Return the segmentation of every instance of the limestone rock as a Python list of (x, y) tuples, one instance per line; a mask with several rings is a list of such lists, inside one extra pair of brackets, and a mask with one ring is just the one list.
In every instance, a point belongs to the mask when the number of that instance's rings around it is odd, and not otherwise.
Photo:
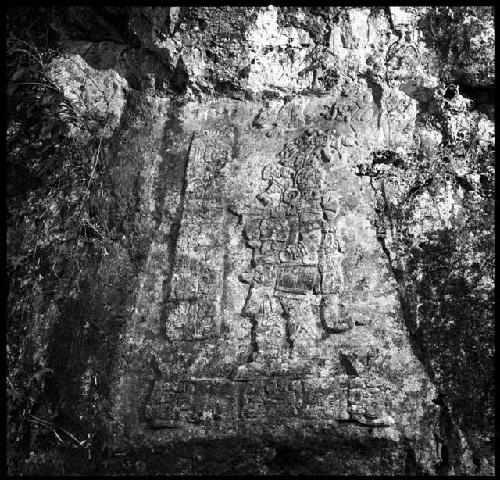
[[(493, 456), (480, 453), (492, 432), (492, 317), (493, 273), (494, 121), (488, 98), (479, 101), (478, 87), (490, 88), (494, 81), (478, 45), (492, 46), (492, 15), (484, 17), (485, 32), (477, 31), (479, 16), (459, 7), (267, 7), (73, 7), (52, 10), (50, 23), (62, 50), (49, 64), (50, 79), (73, 106), (80, 123), (71, 124), (70, 140), (79, 145), (99, 139), (86, 182), (73, 182), (44, 211), (47, 227), (36, 246), (46, 252), (60, 244), (45, 238), (67, 211), (73, 215), (64, 228), (78, 237), (74, 252), (67, 250), (61, 267), (40, 256), (48, 280), (39, 275), (28, 338), (44, 338), (49, 350), (36, 353), (54, 373), (48, 403), (72, 402), (88, 416), (79, 423), (69, 413), (66, 426), (78, 425), (91, 441), (80, 443), (96, 472), (107, 474), (284, 474), (385, 475), (461, 473), (490, 468)], [(27, 242), (17, 228), (40, 232), (22, 207), (9, 224), (9, 258), (28, 258)], [(470, 37), (471, 57), (454, 50), (449, 34), (459, 31)], [(47, 294), (65, 286), (63, 273), (74, 275), (68, 297)], [(64, 472), (85, 473), (90, 466), (72, 465), (62, 453)], [(21, 293), (11, 301), (12, 313), (21, 311)], [(453, 15), (471, 22), (471, 29), (452, 23)], [(59, 206), (73, 197), (82, 199), (80, 207)], [(436, 32), (435, 19), (442, 18), (443, 29)], [(470, 378), (470, 394), (461, 371)], [(437, 42), (450, 47), (445, 56)], [(462, 63), (450, 66), (454, 54)]]

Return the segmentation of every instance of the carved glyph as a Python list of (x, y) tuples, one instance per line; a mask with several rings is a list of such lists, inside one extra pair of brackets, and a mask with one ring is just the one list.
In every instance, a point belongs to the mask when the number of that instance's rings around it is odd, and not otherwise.
[(165, 326), (165, 333), (168, 340), (175, 341), (191, 340), (200, 341), (209, 338), (216, 338), (220, 335), (221, 321), (221, 293), (223, 289), (224, 236), (226, 217), (224, 194), (226, 183), (224, 169), (230, 157), (233, 139), (231, 131), (203, 131), (195, 134), (191, 145), (185, 183), (186, 187), (183, 202), (184, 211), (176, 246), (176, 255), (170, 283), (170, 296), (168, 300), (168, 313)]

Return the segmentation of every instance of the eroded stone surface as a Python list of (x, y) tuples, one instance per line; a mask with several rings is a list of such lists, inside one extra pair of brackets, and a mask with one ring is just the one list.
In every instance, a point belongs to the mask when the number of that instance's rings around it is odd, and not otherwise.
[[(340, 435), (383, 438), (398, 442), (402, 435), (414, 437), (425, 417), (436, 418), (433, 386), (411, 352), (400, 317), (395, 287), (371, 222), (373, 195), (368, 182), (355, 175), (354, 165), (360, 148), (354, 140), (345, 146), (336, 130), (309, 129), (289, 131), (284, 139), (260, 140), (258, 133), (212, 129), (192, 132), (181, 201), (182, 217), (175, 245), (175, 258), (170, 274), (152, 279), (158, 292), (166, 281), (163, 298), (156, 297), (154, 311), (166, 310), (164, 315), (149, 315), (143, 320), (156, 334), (148, 337), (147, 357), (152, 359), (151, 382), (139, 384), (128, 366), (120, 373), (137, 386), (118, 389), (118, 397), (136, 395), (142, 406), (133, 401), (133, 408), (144, 412), (116, 438), (126, 433), (135, 444), (161, 444), (175, 439), (231, 437), (241, 435), (268, 435), (279, 438), (313, 433), (326, 426), (334, 437)], [(422, 455), (433, 456), (433, 439), (422, 437)], [(129, 333), (129, 345), (142, 344), (141, 333)], [(115, 410), (118, 419), (126, 413), (119, 402)], [(331, 117), (331, 127), (346, 123)]]
[[(479, 184), (488, 184), (463, 152), (453, 156), (448, 171), (436, 160), (474, 133), (481, 154), (494, 146), (494, 126), (490, 110), (479, 111), (465, 94), (449, 93), (440, 75), (448, 64), (427, 39), (434, 18), (429, 7), (345, 8), (269, 8), (148, 8), (106, 12), (125, 28), (108, 29), (103, 18), (85, 40), (65, 27), (64, 18), (79, 32), (87, 30), (88, 17), (69, 8), (57, 23), (68, 56), (53, 62), (54, 81), (64, 81), (64, 94), (84, 111), (110, 114), (104, 135), (113, 141), (107, 154), (118, 211), (132, 224), (119, 241), (125, 245), (137, 280), (127, 298), (114, 371), (109, 397), (109, 451), (130, 454), (130, 465), (109, 467), (114, 471), (204, 473), (254, 473), (412, 474), (471, 473), (470, 439), (445, 402), (437, 401), (442, 365), (422, 355), (415, 332), (430, 317), (412, 252), (425, 249), (433, 233), (468, 223), (467, 200)], [(484, 64), (477, 72), (467, 66), (467, 83), (486, 85), (490, 76)], [(209, 463), (226, 450), (232, 468)], [(494, 280), (485, 274), (481, 285), (490, 293)], [(445, 180), (429, 189), (433, 173)], [(106, 278), (107, 262), (96, 270)], [(491, 34), (474, 35), (474, 44)], [(418, 163), (426, 161), (428, 177)], [(242, 462), (235, 446), (245, 452)]]
[[(240, 435), (268, 435), (279, 438), (317, 432), (320, 426), (330, 426), (331, 434), (416, 442), (418, 464), (438, 464), (441, 460), (431, 425), (438, 425), (439, 408), (431, 400), (436, 397), (431, 382), (410, 350), (399, 306), (398, 290), (380, 240), (382, 233), (374, 215), (378, 181), (359, 174), (360, 165), (371, 164), (370, 153), (388, 148), (401, 154), (414, 146), (418, 105), (415, 94), (438, 86), (435, 67), (421, 64), (426, 51), (415, 25), (419, 15), (409, 9), (392, 12), (397, 38), (379, 46), (381, 57), (373, 56), (370, 41), (382, 42), (373, 30), (388, 28), (386, 17), (371, 17), (367, 10), (352, 9), (342, 26), (332, 28), (322, 65), (328, 65), (328, 54), (339, 64), (374, 65), (368, 81), (345, 76), (343, 82), (321, 98), (303, 93), (289, 99), (268, 101), (263, 106), (218, 100), (203, 106), (187, 103), (181, 115), (185, 129), (192, 130), (181, 204), (180, 228), (170, 253), (175, 260), (167, 277), (159, 314), (145, 320), (158, 335), (148, 343), (148, 355), (155, 366), (146, 393), (138, 395), (144, 415), (125, 430), (134, 444), (160, 445), (173, 439), (234, 437)], [(256, 50), (246, 85), (248, 89), (283, 88), (293, 92), (315, 87), (318, 78), (313, 66), (296, 80), (286, 72), (307, 57), (310, 43), (295, 28), (278, 26), (277, 10), (271, 7), (260, 12), (244, 38)], [(117, 390), (117, 417), (123, 414), (119, 400), (145, 388), (138, 384), (129, 391)], [(284, 60), (281, 44), (292, 50), (301, 43), (299, 58)], [(378, 173), (394, 168), (380, 161)], [(131, 335), (128, 341), (134, 346), (141, 338)], [(191, 70), (194, 79), (204, 74)], [(273, 72), (281, 64), (283, 74)], [(186, 59), (188, 70), (195, 64)], [(352, 34), (341, 33), (348, 26)]]

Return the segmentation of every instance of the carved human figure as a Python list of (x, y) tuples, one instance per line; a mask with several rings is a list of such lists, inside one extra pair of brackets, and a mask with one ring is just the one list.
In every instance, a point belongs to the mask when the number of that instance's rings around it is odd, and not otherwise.
[[(309, 132), (303, 140), (304, 146), (298, 141), (285, 148), (286, 155), (280, 155), (279, 164), (272, 163), (264, 169), (262, 177), (269, 182), (265, 191), (257, 198), (266, 205), (258, 222), (258, 216), (249, 219), (245, 226), (246, 243), (254, 250), (252, 270), (239, 279), (249, 284), (249, 291), (242, 314), (252, 320), (253, 335), (270, 349), (269, 355), (260, 349), (258, 355), (252, 355), (252, 361), (262, 360), (276, 354), (276, 345), (285, 344), (304, 357), (322, 332), (317, 327), (317, 312), (321, 313), (323, 330), (329, 333), (339, 333), (349, 328), (349, 323), (342, 318), (339, 300), (343, 286), (342, 253), (335, 231), (335, 223), (340, 211), (340, 203), (334, 192), (326, 190), (324, 163), (321, 153), (324, 144), (328, 143), (326, 138), (317, 138)], [(271, 312), (272, 306), (278, 300), (282, 306), (282, 328), (277, 325), (275, 312)], [(307, 145), (310, 149), (305, 152), (300, 151)], [(269, 303), (267, 299), (271, 295), (275, 299)], [(314, 315), (312, 304), (317, 311)]]

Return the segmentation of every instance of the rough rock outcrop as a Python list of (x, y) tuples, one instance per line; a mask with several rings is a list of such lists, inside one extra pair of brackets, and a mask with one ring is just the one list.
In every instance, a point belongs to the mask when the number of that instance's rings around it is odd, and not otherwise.
[[(42, 299), (53, 308), (41, 312), (33, 327), (44, 330), (50, 351), (42, 361), (56, 373), (47, 384), (59, 409), (65, 404), (68, 431), (82, 403), (103, 406), (98, 428), (84, 445), (100, 473), (202, 473), (453, 474), (492, 473), (492, 457), (485, 446), (492, 438), (491, 370), (493, 270), (487, 260), (492, 251), (491, 212), (479, 212), (492, 204), (494, 129), (490, 100), (478, 101), (479, 89), (489, 95), (495, 77), (478, 44), (492, 45), (492, 18), (464, 8), (270, 8), (147, 8), (55, 8), (50, 19), (62, 51), (50, 64), (49, 75), (84, 118), (98, 116), (102, 122), (98, 158), (106, 167), (102, 198), (97, 204), (106, 232), (105, 253), (88, 257), (88, 279), (67, 299)], [(461, 405), (467, 388), (455, 369), (487, 370), (471, 388), (471, 401), (485, 409), (480, 415)], [(466, 58), (449, 37), (460, 28), (455, 17), (468, 16), (470, 51)], [(75, 340), (81, 350), (78, 366), (66, 367), (56, 344), (71, 358)], [(89, 141), (88, 122), (73, 125), (70, 135), (79, 142)], [(449, 308), (462, 291), (470, 323)], [(480, 332), (479, 347), (461, 340)], [(460, 347), (465, 360), (447, 364)], [(482, 308), (480, 327), (470, 311)], [(97, 325), (94, 337), (86, 335), (90, 322)], [(76, 377), (65, 385), (61, 371)], [(460, 237), (470, 232), (469, 244)], [(429, 270), (442, 268), (437, 277)]]

